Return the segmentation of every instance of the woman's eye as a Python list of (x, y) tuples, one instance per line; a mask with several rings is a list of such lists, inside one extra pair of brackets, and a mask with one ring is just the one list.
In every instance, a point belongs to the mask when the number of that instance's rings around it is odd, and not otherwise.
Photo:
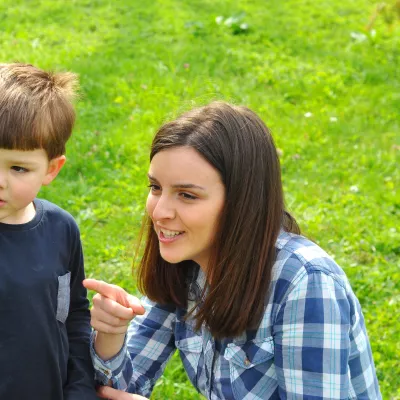
[(181, 195), (180, 196), (184, 198), (186, 200), (196, 200), (197, 198), (197, 197), (188, 193), (183, 192), (179, 194)]
[(160, 186), (153, 184), (149, 184), (148, 187), (150, 188), (151, 192), (155, 192), (161, 190)]
[(19, 173), (29, 172), (28, 171), (28, 169), (18, 166), (12, 166), (11, 169)]

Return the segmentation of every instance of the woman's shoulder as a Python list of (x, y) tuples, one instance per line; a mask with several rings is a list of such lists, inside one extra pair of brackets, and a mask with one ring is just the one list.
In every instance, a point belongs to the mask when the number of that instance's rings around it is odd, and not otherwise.
[(334, 261), (333, 257), (329, 255), (322, 248), (312, 241), (303, 236), (283, 231), (281, 231), (276, 244), (277, 253), (272, 272), (272, 282), (279, 287), (286, 286), (294, 286), (307, 275), (314, 274), (324, 274), (330, 276), (339, 285), (346, 289), (348, 288), (348, 280), (342, 268)]

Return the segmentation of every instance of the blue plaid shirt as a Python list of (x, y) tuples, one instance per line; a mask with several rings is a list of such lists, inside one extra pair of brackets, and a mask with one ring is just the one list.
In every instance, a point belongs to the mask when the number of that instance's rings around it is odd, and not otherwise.
[[(114, 387), (149, 397), (156, 381), (161, 375), (167, 362), (175, 350), (179, 351), (184, 367), (190, 380), (200, 393), (209, 399), (263, 400), (268, 399), (381, 399), (370, 347), (359, 302), (354, 294), (342, 269), (317, 245), (302, 236), (281, 232), (276, 245), (278, 251), (273, 271), (273, 278), (264, 315), (258, 330), (247, 331), (239, 337), (215, 341), (205, 326), (199, 331), (194, 331), (194, 320), (185, 320), (186, 309), (158, 305), (144, 298), (145, 315), (136, 317), (131, 323), (124, 348), (113, 358), (105, 362), (98, 358), (92, 347), (92, 355), (98, 381), (105, 384), (111, 379)], [(204, 286), (205, 278), (201, 270), (194, 265), (194, 275), (189, 294), (196, 297)], [(195, 303), (189, 302), (189, 307)]]

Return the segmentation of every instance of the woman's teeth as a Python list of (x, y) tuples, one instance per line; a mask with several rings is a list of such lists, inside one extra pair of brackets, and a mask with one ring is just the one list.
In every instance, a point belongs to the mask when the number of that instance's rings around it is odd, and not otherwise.
[(162, 229), (160, 230), (165, 238), (172, 238), (182, 233), (183, 232), (177, 231), (173, 231)]

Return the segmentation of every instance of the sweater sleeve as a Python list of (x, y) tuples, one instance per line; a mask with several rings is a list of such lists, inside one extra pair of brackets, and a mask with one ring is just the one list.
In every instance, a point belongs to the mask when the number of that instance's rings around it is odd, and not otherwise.
[(90, 321), (89, 303), (87, 299), (87, 293), (81, 282), (85, 279), (82, 247), (78, 228), (75, 225), (71, 249), (71, 257), (69, 269), (71, 273), (70, 309), (66, 323), (69, 345), (68, 369), (67, 382), (64, 388), (64, 400), (98, 399), (95, 390), (94, 372), (91, 360), (89, 347), (91, 330)]

